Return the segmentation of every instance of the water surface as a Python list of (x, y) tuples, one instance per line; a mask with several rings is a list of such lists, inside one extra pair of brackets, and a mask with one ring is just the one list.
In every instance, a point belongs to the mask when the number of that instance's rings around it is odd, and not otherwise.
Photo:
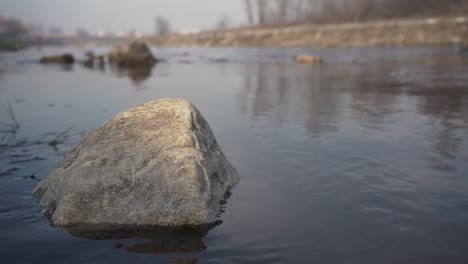
[[(425, 48), (403, 48), (259, 49), (153, 49), (156, 55), (167, 60), (152, 69), (133, 71), (96, 67), (92, 69), (78, 65), (65, 67), (40, 65), (34, 62), (42, 55), (70, 51), (81, 57), (87, 49), (71, 48), (47, 48), (39, 52), (28, 51), (12, 54), (0, 54), (0, 104), (10, 103), (20, 127), (15, 133), (4, 131), (0, 136), (0, 255), (3, 263), (468, 263), (468, 58), (458, 55), (449, 47)], [(193, 250), (174, 252), (155, 250), (175, 236), (162, 237), (160, 242), (153, 243), (144, 236), (130, 236), (104, 240), (93, 240), (71, 235), (67, 231), (50, 227), (30, 194), (40, 179), (48, 175), (83, 135), (129, 107), (163, 97), (183, 97), (194, 103), (208, 121), (224, 152), (243, 177), (234, 190), (221, 217), (224, 222), (201, 237), (196, 237)], [(319, 65), (298, 65), (291, 60), (292, 55), (308, 51), (323, 57), (326, 63)], [(12, 121), (3, 108), (0, 112), (1, 130), (7, 130)], [(68, 132), (52, 147), (48, 143), (70, 127)], [(127, 250), (133, 245), (144, 245), (144, 250)], [(108, 48), (95, 48), (96, 53), (104, 53)]]

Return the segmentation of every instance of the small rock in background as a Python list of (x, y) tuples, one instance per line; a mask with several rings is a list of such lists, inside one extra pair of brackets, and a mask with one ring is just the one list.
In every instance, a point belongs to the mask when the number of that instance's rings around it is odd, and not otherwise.
[(72, 54), (70, 54), (66, 53), (68, 54), (55, 55), (49, 56), (45, 56), (40, 59), (40, 63), (53, 63), (68, 64), (72, 64), (76, 61), (75, 60)]
[(119, 66), (133, 67), (134, 66), (153, 66), (157, 61), (151, 52), (149, 48), (145, 43), (135, 41), (127, 45), (121, 45), (114, 47), (111, 51), (108, 56), (109, 62), (115, 64)]
[(321, 58), (310, 55), (304, 54), (303, 54), (295, 57), (296, 62), (303, 64), (312, 64), (321, 63), (323, 62)]

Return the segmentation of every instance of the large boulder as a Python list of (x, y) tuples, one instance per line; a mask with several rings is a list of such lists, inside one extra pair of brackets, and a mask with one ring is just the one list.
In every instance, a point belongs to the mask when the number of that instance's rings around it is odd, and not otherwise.
[(33, 192), (33, 196), (39, 200), (44, 213), (49, 217), (53, 225), (63, 227), (81, 224), (118, 224), (172, 226), (194, 226), (215, 222), (228, 191), (239, 179), (239, 175), (223, 154), (208, 124), (197, 109), (188, 101), (181, 99), (161, 99), (132, 108), (121, 113), (100, 127), (90, 132), (65, 158), (51, 174), (43, 180)]
[(156, 58), (153, 55), (148, 47), (145, 43), (141, 42), (134, 41), (127, 45), (118, 45), (112, 49), (108, 56), (109, 62), (116, 64), (120, 66), (152, 66), (156, 62)]
[(40, 63), (52, 63), (67, 64), (71, 64), (75, 62), (75, 59), (73, 55), (71, 54), (66, 53), (66, 54), (55, 55), (49, 56), (45, 56), (40, 59)]

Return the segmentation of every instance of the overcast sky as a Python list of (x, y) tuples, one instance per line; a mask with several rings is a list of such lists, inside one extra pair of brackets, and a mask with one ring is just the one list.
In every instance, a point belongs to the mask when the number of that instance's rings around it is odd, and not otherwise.
[(228, 14), (233, 23), (239, 24), (245, 22), (245, 17), (242, 0), (0, 0), (0, 14), (7, 17), (14, 16), (24, 20), (42, 25), (46, 31), (53, 26), (59, 26), (67, 33), (74, 33), (77, 27), (84, 27), (89, 31), (95, 33), (102, 30), (125, 31), (132, 29), (146, 33), (154, 33), (154, 20), (157, 15), (167, 17), (171, 23), (173, 29), (178, 30), (188, 26), (195, 26), (203, 29), (212, 28), (223, 12)]

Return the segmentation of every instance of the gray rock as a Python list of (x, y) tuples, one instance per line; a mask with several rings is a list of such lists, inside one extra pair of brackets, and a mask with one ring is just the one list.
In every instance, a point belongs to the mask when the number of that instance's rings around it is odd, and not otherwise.
[(181, 99), (162, 99), (135, 107), (121, 113), (100, 127), (90, 132), (66, 157), (50, 175), (43, 180), (33, 192), (33, 196), (39, 200), (44, 213), (50, 217), (51, 224), (62, 227), (80, 224), (120, 224), (174, 226), (191, 226), (215, 222), (227, 191), (238, 181), (239, 175), (223, 154), (208, 124), (197, 109), (188, 101)]
[(141, 42), (134, 41), (127, 45), (119, 45), (112, 49), (108, 56), (110, 64), (111, 62), (120, 66), (152, 66), (157, 61), (146, 44)]

